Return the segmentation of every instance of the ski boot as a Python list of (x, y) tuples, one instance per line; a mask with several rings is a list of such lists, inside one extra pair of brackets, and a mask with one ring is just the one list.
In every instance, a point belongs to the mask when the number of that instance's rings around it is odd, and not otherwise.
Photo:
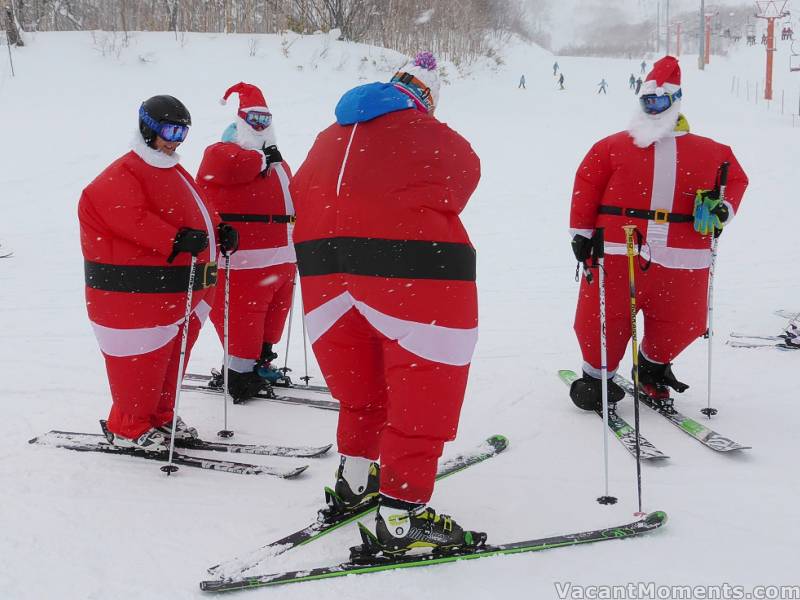
[(336, 474), (336, 481), (333, 489), (326, 487), (325, 492), (326, 508), (320, 511), (320, 519), (325, 520), (343, 513), (353, 512), (370, 504), (378, 495), (380, 476), (380, 466), (376, 463), (364, 458), (342, 456)]
[(108, 442), (113, 446), (129, 450), (135, 450), (153, 453), (163, 453), (168, 451), (168, 440), (157, 428), (152, 428), (142, 434), (136, 438), (128, 438), (109, 431), (105, 420), (100, 421), (102, 430)]
[(228, 390), (234, 404), (242, 403), (254, 397), (260, 393), (266, 391), (268, 395), (272, 394), (272, 388), (268, 381), (259, 375), (254, 367), (253, 371), (243, 373), (230, 369), (228, 371)]
[(277, 369), (271, 364), (279, 355), (272, 350), (272, 344), (265, 343), (262, 346), (261, 356), (257, 362), (255, 369), (258, 375), (270, 383), (270, 385), (287, 387), (291, 386), (291, 381), (287, 374), (290, 369)]
[[(579, 408), (585, 410), (598, 412), (602, 410), (602, 383), (601, 379), (593, 377), (584, 371), (583, 376), (572, 383), (569, 394), (574, 404)], [(614, 412), (616, 403), (624, 398), (625, 392), (617, 383), (613, 381), (613, 375), (609, 374), (607, 383), (609, 411)]]
[[(176, 421), (176, 441), (183, 441), (197, 439), (199, 438), (198, 431), (193, 427), (188, 427), (179, 415)], [(172, 420), (170, 420), (165, 423), (156, 429), (164, 435), (169, 440), (173, 433), (172, 430)]]
[(681, 394), (690, 387), (676, 378), (672, 372), (671, 367), (672, 363), (661, 364), (649, 361), (640, 350), (638, 357), (639, 369), (638, 378), (639, 390), (653, 400), (666, 404), (671, 404), (669, 401), (670, 395), (668, 387)]
[(792, 348), (800, 348), (800, 327), (794, 324), (790, 324), (781, 336), (784, 340), (785, 345)]
[(445, 554), (464, 549), (474, 549), (485, 545), (487, 537), (485, 533), (465, 530), (449, 516), (438, 514), (428, 506), (401, 501), (381, 495), (379, 507), (375, 518), (375, 533), (361, 531), (365, 545), (360, 547), (365, 556), (399, 557), (411, 550), (423, 548), (435, 554)]

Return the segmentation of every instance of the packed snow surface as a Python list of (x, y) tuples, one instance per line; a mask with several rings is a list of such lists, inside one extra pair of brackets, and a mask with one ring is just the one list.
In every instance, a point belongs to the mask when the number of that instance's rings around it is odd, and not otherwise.
[[(195, 125), (181, 151), (183, 165), (195, 173), (204, 148), (218, 139), (235, 114), (216, 102), (228, 86), (243, 79), (261, 86), (273, 112), (282, 155), (296, 170), (318, 133), (333, 121), (333, 107), (342, 93), (358, 83), (386, 79), (405, 59), (397, 53), (318, 37), (134, 34), (125, 48), (120, 34), (55, 33), (37, 35), (15, 53), (16, 78), (0, 54), (0, 237), (16, 256), (0, 261), (0, 355), (3, 417), (0, 426), (0, 597), (10, 599), (197, 598), (206, 567), (247, 552), (312, 522), (337, 463), (334, 453), (319, 461), (237, 456), (276, 465), (312, 465), (299, 479), (288, 481), (185, 469), (169, 479), (150, 461), (29, 446), (26, 440), (51, 429), (95, 432), (110, 403), (103, 363), (86, 317), (76, 207), (80, 192), (104, 167), (128, 149), (140, 101), (159, 92), (173, 94), (188, 104)], [(683, 61), (684, 111), (694, 131), (731, 145), (752, 181), (740, 211), (721, 239), (717, 273), (713, 403), (720, 411), (710, 426), (754, 449), (724, 456), (708, 450), (646, 407), (641, 414), (643, 434), (672, 458), (643, 468), (644, 508), (669, 512), (667, 528), (641, 539), (251, 592), (247, 598), (556, 598), (556, 582), (579, 584), (797, 584), (798, 513), (798, 353), (736, 349), (723, 345), (729, 331), (777, 334), (787, 321), (772, 315), (773, 309), (800, 309), (796, 219), (799, 141), (790, 114), (797, 111), (798, 83), (788, 71), (788, 48), (782, 45), (776, 61), (777, 101), (770, 106), (745, 97), (744, 81), (762, 79), (764, 48), (746, 48), (698, 72), (694, 56)], [(579, 161), (594, 141), (624, 128), (637, 103), (626, 82), (641, 60), (559, 58), (567, 89), (557, 92), (550, 53), (518, 44), (506, 50), (506, 64), (497, 70), (484, 63), (463, 74), (450, 64), (437, 115), (467, 138), (482, 159), (482, 181), (462, 217), (478, 250), (481, 331), (457, 441), (447, 446), (446, 455), (469, 448), (492, 433), (505, 433), (512, 442), (506, 454), (441, 482), (431, 504), (468, 527), (487, 530), (490, 542), (512, 541), (629, 522), (636, 507), (635, 463), (618, 442), (610, 440), (611, 492), (621, 499), (614, 507), (599, 506), (594, 498), (602, 494), (602, 421), (573, 407), (555, 371), (581, 367), (572, 324), (577, 287), (566, 228), (572, 182)], [(318, 445), (335, 439), (336, 413), (253, 401), (229, 410), (235, 441)], [(258, 567), (261, 573), (341, 562), (358, 536), (354, 525)], [(697, 418), (706, 401), (706, 342), (700, 339), (678, 359), (674, 371), (693, 386), (679, 401), (682, 411)], [(184, 393), (180, 414), (210, 440), (222, 426), (222, 404), (214, 396)], [(221, 349), (208, 325), (194, 351), (190, 370), (205, 372), (221, 363)], [(295, 310), (289, 361), (296, 378), (304, 373), (300, 320)], [(625, 400), (620, 414), (633, 422), (633, 406)], [(595, 94), (602, 77), (610, 83), (607, 96)], [(308, 369), (319, 384), (319, 371), (310, 353)], [(521, 73), (527, 76), (528, 90), (516, 89)]]

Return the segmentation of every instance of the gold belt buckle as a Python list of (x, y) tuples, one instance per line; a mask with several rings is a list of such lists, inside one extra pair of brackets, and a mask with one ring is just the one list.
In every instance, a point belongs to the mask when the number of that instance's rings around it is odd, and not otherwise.
[(204, 289), (216, 284), (217, 280), (217, 264), (212, 261), (203, 265), (202, 276), (202, 285), (203, 289)]
[(660, 224), (664, 224), (668, 222), (669, 213), (667, 210), (659, 209), (655, 209), (654, 213), (655, 213), (654, 219), (655, 223)]

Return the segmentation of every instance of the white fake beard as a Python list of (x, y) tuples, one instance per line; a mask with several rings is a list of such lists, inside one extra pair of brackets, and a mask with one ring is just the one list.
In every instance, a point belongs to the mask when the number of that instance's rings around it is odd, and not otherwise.
[(170, 156), (147, 145), (144, 140), (140, 132), (137, 130), (131, 142), (131, 149), (149, 165), (158, 168), (170, 168), (176, 166), (180, 161), (180, 156), (177, 151)]
[(276, 137), (273, 123), (265, 129), (261, 131), (257, 131), (240, 118), (236, 117), (236, 143), (243, 148), (249, 150), (260, 150), (265, 146), (269, 146), (276, 145)]
[(680, 114), (681, 103), (679, 99), (667, 110), (662, 113), (655, 115), (646, 114), (640, 107), (631, 120), (627, 130), (637, 147), (646, 148), (660, 140), (673, 135), (676, 124)]

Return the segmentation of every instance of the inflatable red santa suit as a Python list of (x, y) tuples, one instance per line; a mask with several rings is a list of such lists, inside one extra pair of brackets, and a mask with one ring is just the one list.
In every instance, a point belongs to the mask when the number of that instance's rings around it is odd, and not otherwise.
[[(142, 103), (139, 113), (139, 129), (132, 150), (111, 164), (83, 191), (78, 208), (82, 249), (85, 262), (86, 300), (88, 314), (106, 364), (113, 404), (107, 423), (107, 435), (113, 444), (151, 451), (164, 451), (171, 431), (186, 297), (188, 290), (190, 254), (198, 259), (193, 295), (186, 361), (201, 325), (210, 310), (216, 276), (214, 257), (218, 236), (215, 213), (206, 204), (191, 175), (180, 164), (176, 148), (185, 138), (192, 120), (183, 103), (170, 96), (155, 96)], [(196, 432), (178, 419), (177, 436), (196, 436)]]
[[(278, 150), (272, 117), (261, 91), (254, 85), (241, 82), (225, 91), (223, 103), (235, 92), (240, 97), (236, 121), (227, 128), (221, 141), (207, 147), (196, 179), (224, 222), (236, 227), (240, 234), (240, 248), (231, 258), (229, 345), (229, 390), (235, 402), (249, 398), (268, 385), (263, 375), (270, 376), (269, 362), (278, 357), (272, 348), (280, 339), (291, 304), (295, 273), (295, 251), (290, 239), (294, 210), (290, 190), (291, 172)], [(224, 272), (221, 268), (218, 294), (210, 316), (222, 341), (224, 324)], [(224, 266), (224, 257), (219, 257), (220, 267)]]
[[(320, 133), (291, 186), (299, 215), (294, 233), (309, 339), (332, 395), (341, 402), (337, 439), (342, 457), (334, 492), (328, 497), (332, 509), (349, 509), (371, 499), (380, 491), (382, 506), (376, 521), (380, 542), (402, 549), (417, 537), (433, 545), (470, 543), (464, 531), (448, 519), (446, 524), (425, 507), (432, 494), (437, 464), (445, 442), (455, 437), (477, 333), (477, 306), (474, 250), (459, 217), (480, 179), (480, 161), (466, 140), (432, 115), (440, 92), (435, 59), (430, 53), (423, 53), (399, 70), (390, 83), (365, 84), (346, 93), (336, 106), (336, 123)], [(397, 525), (388, 534), (384, 522), (396, 517)]]
[[(637, 305), (644, 314), (644, 331), (639, 358), (639, 382), (647, 393), (663, 397), (668, 386), (680, 392), (689, 387), (677, 380), (671, 371), (671, 361), (706, 330), (707, 293), (712, 237), (733, 219), (749, 181), (729, 147), (710, 139), (690, 133), (688, 121), (681, 113), (680, 70), (677, 59), (667, 56), (655, 63), (640, 93), (640, 109), (627, 131), (616, 133), (594, 144), (579, 167), (575, 179), (570, 218), (573, 251), (581, 263), (591, 257), (594, 228), (605, 228), (608, 366), (611, 376), (616, 371), (631, 336), (626, 248), (623, 225), (634, 224), (642, 236), (641, 259), (651, 262), (648, 269), (636, 272)], [(583, 353), (583, 377), (574, 383), (569, 394), (579, 407), (592, 411), (601, 404), (598, 285), (582, 279), (574, 327)], [(722, 163), (730, 164), (724, 202), (713, 192)], [(609, 399), (616, 402), (625, 396), (621, 388), (610, 381)]]

